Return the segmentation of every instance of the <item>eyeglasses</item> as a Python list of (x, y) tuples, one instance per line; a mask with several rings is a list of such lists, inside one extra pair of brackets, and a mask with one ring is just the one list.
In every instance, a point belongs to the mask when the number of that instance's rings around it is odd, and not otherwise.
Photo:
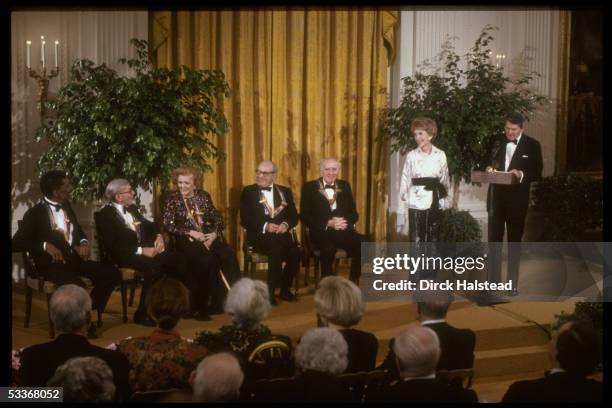
[(256, 175), (262, 175), (267, 176), (273, 174), (277, 173), (275, 171), (267, 172), (259, 170), (256, 170)]

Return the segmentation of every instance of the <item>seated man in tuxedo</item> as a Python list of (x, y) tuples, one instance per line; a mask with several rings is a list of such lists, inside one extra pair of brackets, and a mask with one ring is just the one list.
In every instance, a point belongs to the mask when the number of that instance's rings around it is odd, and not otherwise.
[[(453, 299), (452, 294), (447, 291), (425, 291), (417, 303), (417, 317), (422, 326), (432, 329), (438, 336), (440, 344), (440, 358), (436, 370), (472, 369), (474, 363), (475, 333), (470, 329), (458, 329), (446, 323), (446, 316)], [(395, 361), (395, 356), (393, 350), (394, 339), (392, 339), (387, 357), (380, 368), (388, 369), (390, 379), (398, 379), (399, 375)]]
[[(274, 184), (277, 174), (277, 166), (271, 161), (263, 161), (257, 166), (256, 175), (256, 184), (249, 185), (242, 190), (240, 201), (240, 212), (241, 224), (246, 230), (248, 240), (256, 251), (268, 255), (268, 285), (271, 304), (277, 305), (274, 292), (275, 288), (280, 287), (280, 298), (287, 301), (296, 301), (296, 296), (289, 290), (299, 267), (300, 252), (289, 231), (296, 226), (298, 216), (291, 191), (288, 187)], [(283, 260), (286, 264), (282, 269)]]
[(196, 287), (192, 276), (187, 269), (184, 257), (178, 253), (166, 250), (164, 240), (157, 225), (143, 216), (134, 204), (134, 192), (129, 182), (124, 179), (114, 179), (107, 185), (105, 194), (110, 202), (98, 212), (98, 228), (110, 257), (120, 267), (126, 267), (136, 269), (144, 274), (143, 287), (139, 304), (134, 316), (134, 322), (148, 326), (156, 326), (155, 322), (147, 315), (145, 304), (147, 290), (164, 273), (180, 280), (189, 288)]
[(113, 379), (116, 389), (116, 397), (118, 401), (126, 401), (132, 393), (128, 380), (128, 376), (130, 368), (127, 357), (117, 351), (100, 347), (90, 344), (83, 334), (91, 318), (92, 299), (83, 288), (72, 284), (60, 286), (52, 295), (49, 305), (50, 318), (59, 334), (53, 341), (28, 347), (22, 351), (19, 370), (20, 386), (29, 387), (44, 387), (53, 376), (57, 368), (70, 359), (76, 357), (97, 357), (107, 363), (112, 372)]
[(571, 321), (562, 325), (554, 335), (550, 343), (550, 356), (553, 363), (553, 368), (545, 374), (544, 378), (531, 380), (519, 381), (511, 384), (501, 402), (565, 403), (590, 403), (603, 402), (603, 384), (599, 381), (588, 379), (587, 375), (592, 374), (601, 360), (601, 342), (590, 322), (580, 321)]
[[(38, 271), (44, 278), (60, 285), (71, 283), (84, 286), (79, 276), (83, 276), (92, 280), (94, 287), (91, 293), (93, 308), (102, 313), (114, 288), (119, 284), (121, 277), (119, 271), (114, 267), (90, 260), (90, 245), (70, 204), (72, 184), (65, 171), (54, 170), (43, 174), (40, 180), (40, 188), (44, 198), (25, 213), (20, 227), (13, 238), (13, 249), (17, 251), (28, 251), (31, 255)], [(89, 337), (96, 337), (94, 324), (89, 327)]]
[(354, 225), (359, 219), (350, 185), (347, 181), (337, 179), (340, 166), (339, 162), (332, 157), (321, 160), (320, 166), (321, 178), (304, 183), (301, 196), (301, 210), (300, 217), (309, 229), (311, 239), (314, 245), (320, 250), (321, 258), (322, 277), (333, 275), (333, 264), (337, 247), (345, 249), (352, 259), (350, 274), (350, 280), (358, 285), (361, 272), (361, 242), (365, 241), (365, 237), (356, 232)]
[(418, 325), (411, 325), (400, 333), (395, 339), (393, 349), (399, 374), (399, 381), (383, 388), (372, 397), (372, 401), (385, 402), (465, 402), (469, 403), (477, 402), (477, 394), (472, 390), (467, 390), (444, 382), (436, 378), (436, 370), (440, 354), (440, 344), (437, 334), (430, 328)]

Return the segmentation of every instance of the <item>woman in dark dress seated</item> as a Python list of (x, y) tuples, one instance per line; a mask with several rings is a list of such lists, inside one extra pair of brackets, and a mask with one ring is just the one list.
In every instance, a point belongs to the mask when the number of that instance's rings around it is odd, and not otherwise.
[[(199, 270), (197, 274), (199, 287), (194, 290), (192, 301), (198, 303), (191, 306), (197, 312), (194, 317), (200, 320), (209, 320), (208, 314), (221, 313), (221, 309), (225, 292), (233, 282), (239, 278), (240, 270), (234, 250), (223, 240), (224, 221), (215, 207), (209, 193), (198, 188), (201, 184), (201, 174), (192, 167), (180, 167), (173, 171), (172, 179), (177, 190), (170, 193), (165, 202), (163, 221), (165, 229), (175, 237), (176, 249), (184, 254), (187, 258), (189, 263)], [(223, 273), (219, 274), (219, 267)]]
[(204, 346), (211, 352), (229, 351), (237, 355), (243, 368), (244, 376), (243, 389), (248, 387), (255, 381), (260, 379), (289, 377), (294, 374), (294, 366), (292, 357), (291, 340), (288, 336), (274, 335), (262, 322), (267, 316), (271, 307), (267, 285), (262, 281), (243, 278), (233, 284), (226, 299), (225, 312), (232, 317), (232, 324), (221, 327), (218, 333), (207, 331), (199, 333), (194, 341)]
[(359, 323), (363, 315), (365, 308), (359, 287), (349, 280), (338, 276), (329, 276), (322, 279), (315, 294), (314, 299), (319, 325), (338, 329), (348, 344), (348, 365), (344, 373), (350, 373), (375, 370), (378, 345), (378, 339), (371, 333), (351, 328)]

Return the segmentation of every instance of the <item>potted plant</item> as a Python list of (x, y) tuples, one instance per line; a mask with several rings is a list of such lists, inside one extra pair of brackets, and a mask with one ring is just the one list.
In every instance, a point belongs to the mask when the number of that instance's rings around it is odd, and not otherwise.
[(531, 113), (548, 99), (537, 94), (527, 86), (537, 73), (531, 72), (523, 73), (516, 79), (511, 79), (504, 74), (503, 68), (492, 64), (489, 44), (495, 38), (490, 34), (494, 27), (486, 25), (470, 51), (465, 56), (465, 69), (461, 68), (462, 61), (449, 40), (444, 43), (436, 61), (422, 63), (414, 75), (403, 78), (403, 94), (399, 107), (387, 110), (383, 124), (383, 135), (390, 140), (392, 152), (398, 151), (403, 154), (416, 147), (410, 129), (411, 121), (418, 116), (426, 116), (435, 120), (438, 126), (438, 135), (434, 144), (445, 151), (453, 187), (452, 207), (457, 209), (460, 180), (470, 182), (471, 170), (484, 169), (490, 162), (490, 153), (496, 140), (502, 135), (505, 115), (512, 112)]
[(69, 82), (62, 87), (55, 98), (47, 102), (48, 108), (55, 112), (55, 118), (36, 130), (36, 141), (48, 140), (49, 148), (38, 161), (39, 172), (58, 168), (67, 169), (74, 179), (74, 198), (85, 202), (103, 197), (106, 184), (113, 178), (126, 178), (136, 187), (149, 191), (154, 180), (164, 187), (168, 183), (172, 170), (182, 164), (189, 164), (203, 171), (210, 171), (209, 160), (220, 156), (213, 138), (222, 136), (227, 130), (228, 124), (223, 112), (216, 107), (215, 100), (229, 96), (229, 87), (222, 72), (217, 70), (195, 70), (185, 66), (175, 69), (153, 68), (149, 61), (147, 41), (133, 39), (129, 41), (136, 49), (136, 58), (119, 60), (131, 68), (134, 76), (121, 76), (104, 64), (97, 66), (90, 60), (76, 60), (71, 67)]

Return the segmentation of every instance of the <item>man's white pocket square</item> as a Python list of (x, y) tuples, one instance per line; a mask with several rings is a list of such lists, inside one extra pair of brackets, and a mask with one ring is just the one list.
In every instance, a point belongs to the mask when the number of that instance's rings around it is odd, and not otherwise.
[(528, 158), (528, 155), (522, 155), (523, 158)]

